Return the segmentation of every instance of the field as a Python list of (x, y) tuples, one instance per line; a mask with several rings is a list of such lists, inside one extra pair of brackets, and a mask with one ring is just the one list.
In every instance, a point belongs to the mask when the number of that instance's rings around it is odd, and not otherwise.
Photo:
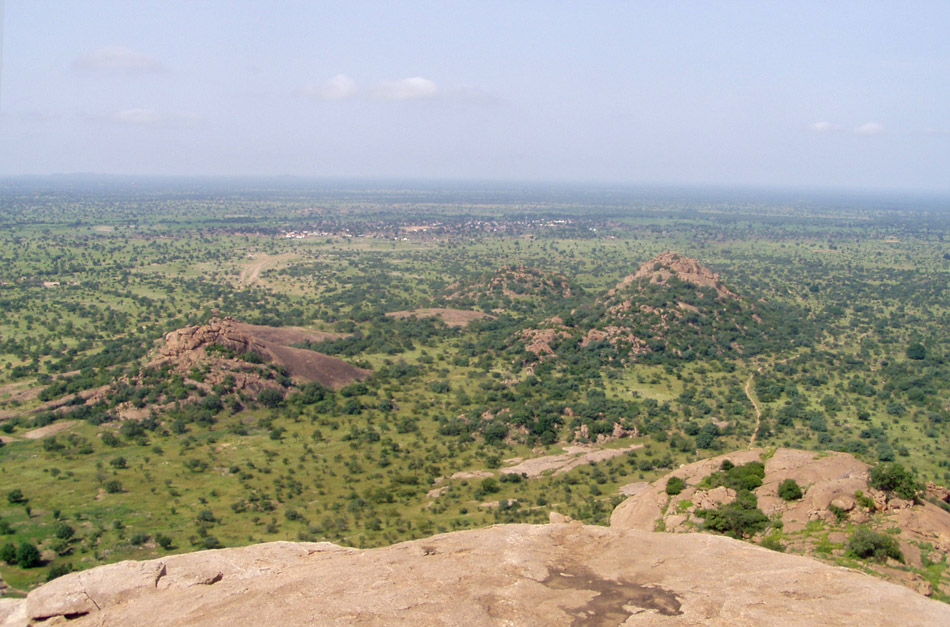
[[(51, 575), (124, 559), (280, 539), (325, 540), (363, 548), (498, 522), (545, 522), (552, 511), (603, 525), (627, 485), (653, 479), (684, 463), (753, 445), (848, 451), (870, 463), (899, 460), (924, 481), (950, 483), (950, 204), (941, 200), (688, 190), (483, 189), (471, 186), (320, 185), (299, 181), (76, 181), (0, 181), (0, 436), (0, 545), (31, 543), (40, 549), (42, 567), (0, 566), (10, 594), (22, 593)], [(291, 375), (292, 366), (252, 348), (267, 338), (249, 332), (248, 344), (207, 344), (188, 354), (190, 360), (153, 365), (166, 333), (230, 318), (251, 325), (303, 328), (293, 349), (318, 351), (372, 372), (366, 380), (328, 387)], [(657, 259), (666, 250), (698, 261), (722, 286), (720, 293)], [(617, 285), (642, 268), (646, 278)]]

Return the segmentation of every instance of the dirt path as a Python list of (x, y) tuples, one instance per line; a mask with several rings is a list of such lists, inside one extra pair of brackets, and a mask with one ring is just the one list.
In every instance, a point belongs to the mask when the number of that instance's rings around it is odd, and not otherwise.
[(257, 281), (262, 271), (283, 261), (296, 257), (297, 255), (289, 253), (278, 255), (263, 255), (256, 259), (241, 270), (239, 277), (239, 282), (244, 286), (249, 286)]
[[(753, 447), (757, 439), (761, 423), (762, 410), (752, 392), (751, 387), (755, 376), (762, 373), (766, 365), (762, 365), (751, 374), (745, 386), (744, 391), (747, 397), (753, 405), (756, 413), (756, 425), (749, 442), (749, 448)], [(792, 358), (791, 357), (778, 361), (768, 365), (773, 366), (787, 362)]]
[(747, 397), (753, 405), (756, 413), (756, 423), (755, 428), (749, 442), (749, 448), (753, 447), (757, 437), (761, 423), (761, 418), (762, 414), (760, 406), (751, 391), (751, 387), (755, 376), (763, 371), (764, 366), (760, 366), (756, 371), (751, 374), (745, 386), (744, 391)]

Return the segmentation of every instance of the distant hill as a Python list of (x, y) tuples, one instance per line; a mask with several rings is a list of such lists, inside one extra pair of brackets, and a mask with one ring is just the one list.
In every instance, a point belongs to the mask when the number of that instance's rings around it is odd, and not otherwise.
[(577, 320), (587, 343), (606, 343), (626, 350), (635, 355), (651, 354), (656, 357), (695, 358), (749, 356), (765, 351), (780, 351), (810, 340), (803, 327), (803, 316), (771, 303), (750, 298), (741, 288), (727, 286), (721, 277), (697, 260), (672, 252), (665, 252), (646, 262), (611, 289)]
[(540, 359), (572, 354), (586, 350), (598, 350), (601, 362), (625, 363), (632, 360), (654, 361), (749, 356), (768, 351), (773, 353), (812, 342), (814, 331), (802, 312), (746, 296), (740, 288), (727, 286), (721, 277), (697, 260), (672, 252), (664, 252), (643, 264), (594, 301), (575, 300), (568, 314), (562, 300), (561, 315), (551, 316), (522, 331), (513, 340)]
[(352, 365), (340, 359), (314, 351), (295, 347), (290, 345), (339, 338), (340, 334), (324, 333), (298, 328), (281, 328), (247, 324), (228, 318), (213, 318), (205, 325), (187, 327), (165, 334), (163, 345), (150, 364), (153, 368), (171, 364), (174, 369), (184, 372), (196, 367), (203, 367), (209, 370), (209, 381), (215, 381), (238, 371), (246, 371), (247, 362), (272, 364), (280, 369), (288, 376), (300, 382), (317, 382), (326, 387), (336, 389), (369, 376), (370, 371)]
[(513, 306), (524, 308), (528, 306), (558, 306), (566, 299), (578, 297), (582, 292), (579, 287), (562, 274), (549, 272), (526, 266), (505, 266), (492, 272), (452, 283), (445, 289), (444, 301), (460, 306), (477, 306), (483, 309), (507, 309)]

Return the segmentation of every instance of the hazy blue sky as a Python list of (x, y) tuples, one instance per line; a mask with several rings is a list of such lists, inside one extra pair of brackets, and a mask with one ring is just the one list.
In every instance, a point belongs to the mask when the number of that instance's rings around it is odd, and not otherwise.
[(767, 2), (455, 1), (301, 2), (288, 1), (5, 0), (0, 105), (0, 174), (75, 172), (147, 174), (220, 174), (499, 179), (858, 187), (950, 190), (950, 2)]

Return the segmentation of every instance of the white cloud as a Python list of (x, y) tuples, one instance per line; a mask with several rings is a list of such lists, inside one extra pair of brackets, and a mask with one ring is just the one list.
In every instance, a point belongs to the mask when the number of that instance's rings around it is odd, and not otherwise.
[(146, 108), (134, 108), (119, 111), (109, 117), (112, 121), (122, 124), (134, 126), (161, 127), (178, 127), (193, 126), (201, 122), (201, 117), (195, 114), (166, 113)]
[(824, 121), (820, 121), (811, 125), (809, 128), (810, 131), (820, 133), (831, 133), (840, 131), (842, 129), (840, 127), (829, 122)]
[(164, 65), (158, 60), (146, 54), (124, 47), (115, 47), (109, 46), (86, 54), (76, 59), (73, 63), (73, 69), (92, 71), (102, 71), (132, 73), (150, 73), (167, 71)]
[(418, 76), (392, 81), (380, 81), (375, 91), (375, 95), (378, 99), (395, 101), (416, 100), (433, 98), (439, 94), (439, 89), (436, 83), (428, 79)]
[(342, 73), (337, 75), (321, 84), (317, 85), (308, 85), (301, 90), (301, 93), (306, 96), (321, 100), (334, 101), (344, 100), (355, 96), (359, 90), (356, 82), (351, 78)]
[(873, 122), (868, 122), (853, 129), (853, 133), (859, 135), (871, 136), (872, 135), (879, 135), (883, 133), (885, 129), (881, 124)]

